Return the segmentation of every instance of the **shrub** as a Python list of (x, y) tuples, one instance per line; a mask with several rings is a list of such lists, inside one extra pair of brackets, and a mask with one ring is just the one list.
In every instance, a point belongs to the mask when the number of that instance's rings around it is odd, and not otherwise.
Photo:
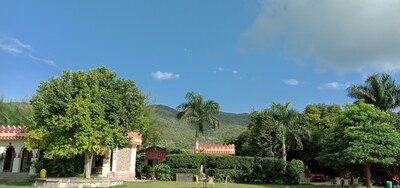
[(196, 175), (200, 175), (200, 165), (203, 164), (205, 169), (205, 173), (208, 175), (214, 176), (216, 180), (222, 180), (229, 176), (233, 180), (239, 182), (275, 182), (283, 177), (284, 162), (280, 159), (270, 158), (261, 158), (247, 157), (223, 155), (205, 155), (201, 154), (183, 155), (178, 155), (169, 155), (163, 163), (169, 165), (172, 169), (173, 174), (180, 172), (181, 173), (185, 173), (190, 172)]
[(300, 179), (299, 175), (304, 172), (305, 168), (303, 161), (294, 159), (289, 162), (287, 171), (289, 176), (289, 183), (293, 183), (298, 184)]
[(170, 166), (169, 166), (166, 164), (160, 163), (162, 164), (159, 164), (155, 166), (154, 167), (155, 176), (157, 180), (166, 181), (170, 181), (172, 179), (171, 172), (172, 172)]

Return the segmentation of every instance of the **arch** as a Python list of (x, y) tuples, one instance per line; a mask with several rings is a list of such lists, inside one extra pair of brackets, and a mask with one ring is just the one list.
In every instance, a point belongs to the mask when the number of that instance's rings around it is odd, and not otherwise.
[(15, 155), (15, 148), (10, 144), (7, 148), (5, 154), (3, 169), (3, 172), (10, 172), (12, 171)]
[(22, 154), (20, 160), (21, 160), (20, 167), (20, 172), (29, 172), (30, 168), (31, 161), (32, 157), (32, 151), (28, 151), (25, 146), (22, 150), (21, 153)]

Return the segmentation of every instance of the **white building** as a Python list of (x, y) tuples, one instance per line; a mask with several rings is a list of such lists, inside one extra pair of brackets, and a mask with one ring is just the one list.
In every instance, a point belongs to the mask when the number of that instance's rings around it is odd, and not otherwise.
[[(22, 126), (16, 126), (0, 126), (0, 172), (25, 173), (32, 175), (36, 174), (35, 169), (31, 164), (39, 158), (40, 154), (40, 150), (36, 149), (29, 151), (26, 150), (24, 142), (27, 140), (28, 132), (26, 128)], [(130, 144), (123, 148), (118, 148), (114, 150), (110, 150), (103, 155), (93, 157), (91, 165), (94, 173), (101, 177), (107, 177), (115, 179), (135, 179), (136, 157), (137, 146), (141, 145), (142, 141), (142, 137), (139, 133), (129, 132), (125, 135), (131, 139)]]

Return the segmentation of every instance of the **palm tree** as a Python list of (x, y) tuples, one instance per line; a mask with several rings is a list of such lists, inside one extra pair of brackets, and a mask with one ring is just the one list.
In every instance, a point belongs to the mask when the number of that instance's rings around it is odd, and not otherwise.
[(194, 94), (194, 92), (188, 92), (186, 95), (187, 102), (180, 104), (177, 108), (178, 112), (177, 117), (178, 120), (183, 120), (187, 122), (195, 124), (196, 128), (195, 137), (195, 145), (194, 152), (198, 154), (199, 134), (203, 134), (205, 125), (211, 126), (214, 129), (219, 127), (220, 123), (216, 116), (220, 112), (220, 107), (218, 103), (212, 100), (208, 100), (204, 101), (203, 97), (199, 94)]
[(270, 115), (273, 122), (277, 128), (277, 133), (280, 141), (282, 145), (282, 160), (284, 161), (285, 165), (284, 171), (286, 171), (286, 156), (287, 158), (286, 149), (286, 141), (289, 136), (292, 136), (296, 142), (298, 149), (302, 149), (303, 145), (302, 144), (302, 138), (306, 136), (310, 137), (310, 131), (303, 126), (299, 126), (297, 123), (299, 119), (299, 113), (295, 110), (290, 108), (291, 103), (289, 102), (284, 104), (272, 103), (269, 110)]
[(374, 74), (368, 77), (365, 81), (365, 85), (360, 85), (350, 86), (347, 90), (348, 96), (354, 98), (358, 100), (363, 99), (365, 103), (372, 104), (376, 107), (382, 111), (390, 110), (400, 106), (400, 88), (396, 84), (394, 80), (390, 75), (385, 73), (379, 74)]

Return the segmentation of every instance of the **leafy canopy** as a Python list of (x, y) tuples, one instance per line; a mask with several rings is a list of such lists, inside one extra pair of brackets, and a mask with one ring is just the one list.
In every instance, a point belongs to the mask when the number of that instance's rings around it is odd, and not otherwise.
[(379, 109), (384, 111), (393, 109), (400, 106), (400, 87), (396, 84), (394, 79), (388, 74), (384, 73), (380, 74), (375, 74), (368, 77), (365, 81), (365, 85), (352, 86), (347, 89), (348, 93), (348, 96), (359, 100), (362, 99), (366, 102), (364, 103), (372, 104)]
[(186, 95), (187, 102), (180, 104), (176, 109), (180, 112), (176, 115), (178, 120), (184, 120), (188, 122), (194, 123), (196, 126), (196, 138), (199, 137), (199, 134), (203, 134), (204, 130), (204, 125), (209, 125), (214, 129), (219, 127), (220, 123), (217, 117), (220, 110), (220, 107), (218, 103), (212, 100), (204, 100), (202, 96), (193, 92), (188, 92)]
[(33, 120), (29, 128), (29, 138), (27, 144), (28, 148), (33, 148), (38, 147), (46, 149), (45, 158), (52, 158), (56, 156), (67, 157), (79, 154), (103, 154), (107, 149), (125, 146), (129, 141), (124, 135), (125, 132), (133, 130), (139, 132), (145, 129), (148, 122), (143, 114), (144, 102), (145, 97), (137, 88), (134, 81), (115, 77), (116, 73), (111, 71), (104, 67), (100, 67), (87, 72), (79, 71), (75, 72), (71, 71), (63, 71), (61, 77), (52, 77), (46, 82), (41, 82), (36, 95), (31, 99), (31, 103), (34, 110)]
[(388, 123), (390, 113), (380, 111), (371, 104), (366, 104), (362, 99), (355, 104), (346, 104), (343, 113), (338, 118), (338, 124), (330, 130), (325, 138), (322, 151), (319, 154), (319, 160), (333, 164), (371, 164), (375, 163), (386, 164), (391, 164), (395, 162), (397, 156), (400, 151), (400, 135), (391, 124)]

